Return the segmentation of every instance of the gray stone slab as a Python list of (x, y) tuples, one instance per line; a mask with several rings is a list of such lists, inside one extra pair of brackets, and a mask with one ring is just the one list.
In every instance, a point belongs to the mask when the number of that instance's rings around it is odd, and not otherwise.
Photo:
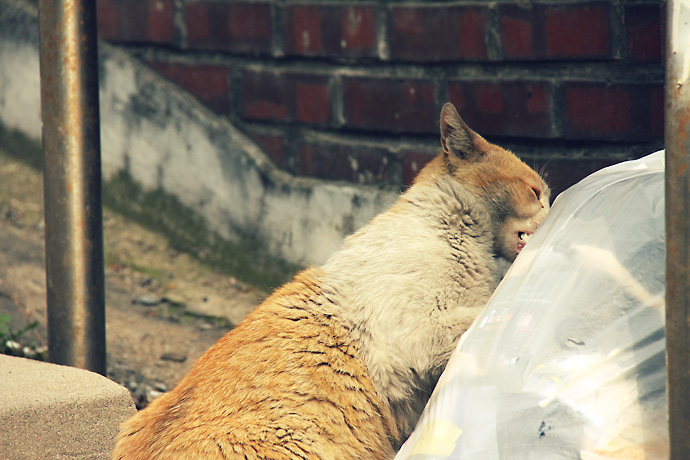
[(0, 355), (0, 457), (7, 460), (32, 459), (108, 459), (121, 423), (137, 411), (127, 390), (101, 375), (75, 368)]

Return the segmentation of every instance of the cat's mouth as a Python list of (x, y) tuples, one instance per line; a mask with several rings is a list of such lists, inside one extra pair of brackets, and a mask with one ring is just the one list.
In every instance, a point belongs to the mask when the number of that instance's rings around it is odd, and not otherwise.
[(517, 247), (517, 252), (519, 253), (524, 247), (528, 240), (532, 237), (533, 233), (532, 232), (518, 231), (517, 234), (518, 238)]

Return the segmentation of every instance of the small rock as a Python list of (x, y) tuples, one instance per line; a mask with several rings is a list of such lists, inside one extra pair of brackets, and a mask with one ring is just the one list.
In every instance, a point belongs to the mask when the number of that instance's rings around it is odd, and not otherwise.
[(181, 363), (186, 361), (187, 357), (186, 355), (179, 353), (169, 352), (171, 353), (164, 353), (160, 358), (161, 360), (168, 361), (177, 362)]
[(159, 382), (155, 382), (153, 385), (153, 389), (156, 391), (163, 392), (167, 392), (168, 390), (167, 386), (164, 384)]
[(146, 398), (148, 403), (152, 402), (154, 400), (164, 394), (164, 392), (161, 392), (153, 389), (149, 389), (146, 394)]
[(30, 359), (34, 359), (38, 356), (37, 355), (36, 351), (30, 347), (26, 346), (22, 348), (22, 356)]
[(137, 303), (138, 303), (145, 306), (155, 306), (159, 304), (160, 304), (161, 300), (158, 296), (146, 294), (141, 296), (137, 299)]
[(11, 340), (7, 340), (5, 343), (5, 347), (6, 347), (13, 352), (16, 352), (22, 348), (21, 344), (15, 341)]

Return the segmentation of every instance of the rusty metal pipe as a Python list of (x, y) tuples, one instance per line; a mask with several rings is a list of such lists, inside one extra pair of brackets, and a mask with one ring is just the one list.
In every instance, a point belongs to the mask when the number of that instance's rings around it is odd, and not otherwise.
[(690, 425), (690, 79), (690, 0), (667, 0), (666, 70), (665, 95), (666, 103), (665, 124), (666, 174), (666, 344), (667, 366), (667, 395), (670, 447), (670, 459), (675, 460), (690, 460), (690, 437), (688, 433)]
[(96, 20), (96, 0), (39, 0), (41, 100), (43, 128), (44, 184), (49, 358), (53, 362), (86, 369), (106, 375), (105, 318), (100, 146)]

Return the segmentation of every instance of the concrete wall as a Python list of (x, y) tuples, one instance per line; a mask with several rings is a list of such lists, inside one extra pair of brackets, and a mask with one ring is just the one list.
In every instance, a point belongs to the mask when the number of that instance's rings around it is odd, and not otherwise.
[[(102, 159), (105, 180), (124, 170), (146, 190), (162, 189), (199, 214), (211, 230), (224, 238), (241, 243), (242, 235), (251, 235), (262, 240), (270, 253), (296, 265), (320, 264), (338, 247), (343, 236), (359, 227), (395, 199), (395, 191), (294, 177), (277, 169), (261, 150), (224, 117), (215, 114), (191, 96), (163, 78), (125, 52), (103, 43), (100, 47), (99, 60)], [(35, 7), (20, 0), (0, 0), (0, 123), (7, 128), (18, 130), (35, 139), (40, 139), (40, 90), (37, 17)]]

